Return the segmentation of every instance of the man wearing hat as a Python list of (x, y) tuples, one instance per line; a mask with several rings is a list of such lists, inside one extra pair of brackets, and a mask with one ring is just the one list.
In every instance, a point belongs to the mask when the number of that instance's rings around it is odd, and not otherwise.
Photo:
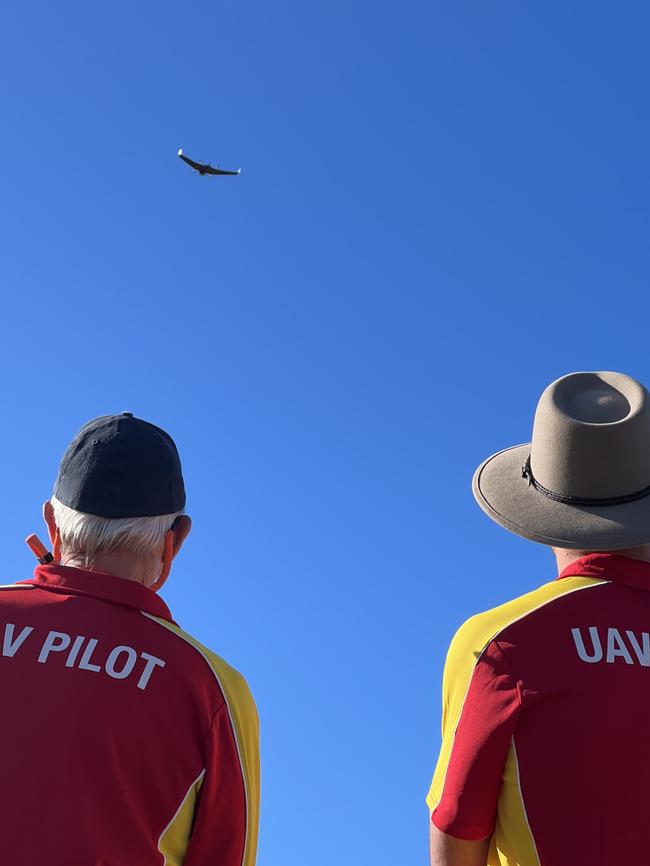
[(431, 862), (440, 866), (624, 866), (650, 863), (647, 804), (650, 777), (650, 396), (643, 385), (622, 373), (572, 373), (551, 384), (542, 395), (535, 415), (532, 443), (509, 448), (487, 459), (474, 473), (473, 492), (485, 514), (510, 531), (553, 548), (558, 564), (558, 578), (523, 596), (468, 620), (452, 639), (443, 679), (443, 740), (428, 800), (431, 815)]
[(168, 577), (173, 560), (188, 535), (192, 521), (184, 514), (185, 492), (178, 452), (170, 436), (158, 427), (125, 413), (93, 419), (80, 430), (63, 456), (53, 496), (43, 507), (54, 554), (43, 557), (33, 579), (0, 588), (0, 681), (2, 685), (0, 803), (0, 851), (11, 866), (77, 866), (254, 866), (256, 849), (259, 792), (258, 721), (254, 704), (243, 677), (176, 625), (166, 605), (156, 593)]

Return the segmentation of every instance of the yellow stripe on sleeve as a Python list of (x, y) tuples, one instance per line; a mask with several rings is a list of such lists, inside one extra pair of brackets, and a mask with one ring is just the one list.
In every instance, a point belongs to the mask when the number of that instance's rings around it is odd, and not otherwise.
[(189, 843), (196, 801), (202, 782), (205, 771), (204, 769), (197, 778), (193, 781), (170, 822), (161, 835), (158, 844), (158, 849), (164, 858), (163, 866), (182, 866)]
[(161, 625), (194, 647), (203, 657), (211, 668), (225, 699), (237, 747), (246, 800), (246, 837), (241, 866), (254, 866), (256, 857), (259, 820), (260, 788), (259, 744), (259, 721), (254, 701), (244, 678), (221, 658), (204, 646), (197, 640), (174, 624), (142, 611), (143, 615)]
[(588, 577), (568, 577), (548, 583), (529, 593), (467, 620), (453, 638), (447, 655), (443, 677), (442, 744), (432, 784), (426, 799), (431, 813), (441, 800), (455, 735), (475, 667), (484, 650), (505, 628), (542, 607), (567, 594), (608, 582)]
[(225, 696), (238, 749), (246, 793), (247, 811), (247, 821), (246, 840), (242, 866), (254, 866), (256, 857), (259, 819), (260, 789), (259, 744), (259, 723), (257, 711), (252, 696), (244, 678), (221, 658), (208, 650), (207, 655)]
[(512, 742), (508, 754), (504, 770), (501, 795), (499, 800), (497, 822), (488, 857), (487, 866), (540, 866), (540, 860), (528, 821), (520, 785), (518, 764), (514, 742)]

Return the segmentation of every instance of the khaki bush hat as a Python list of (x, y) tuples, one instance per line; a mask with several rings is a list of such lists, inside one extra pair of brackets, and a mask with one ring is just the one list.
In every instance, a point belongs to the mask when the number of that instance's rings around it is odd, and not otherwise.
[(629, 376), (613, 372), (579, 372), (564, 376), (547, 387), (540, 398), (535, 415), (532, 442), (503, 450), (485, 460), (476, 471), (472, 485), (475, 499), (490, 518), (510, 531), (537, 542), (558, 547), (597, 551), (621, 549), (650, 543), (650, 395), (644, 386)]

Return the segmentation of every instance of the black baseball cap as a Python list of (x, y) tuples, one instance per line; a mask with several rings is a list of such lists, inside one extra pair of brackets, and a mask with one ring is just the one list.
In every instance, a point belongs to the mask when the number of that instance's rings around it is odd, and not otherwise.
[(144, 517), (171, 514), (184, 510), (186, 498), (180, 460), (174, 441), (164, 430), (127, 412), (117, 415), (101, 416), (90, 421), (81, 428), (63, 455), (54, 488), (54, 495), (61, 503), (79, 512), (109, 518)]

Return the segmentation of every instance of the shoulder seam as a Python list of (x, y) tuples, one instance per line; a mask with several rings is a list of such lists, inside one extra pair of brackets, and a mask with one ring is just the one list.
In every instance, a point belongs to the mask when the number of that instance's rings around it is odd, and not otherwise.
[[(168, 628), (160, 622), (158, 617), (145, 611), (139, 610), (142, 615), (155, 622), (169, 633), (185, 643), (199, 655), (205, 662), (210, 672), (213, 676), (219, 688), (225, 703), (227, 703), (226, 695), (220, 679), (210, 661), (203, 651), (184, 635), (172, 628)], [(184, 631), (178, 626), (181, 632)]]
[(612, 581), (599, 580), (596, 582), (583, 586), (577, 587), (545, 601), (510, 620), (491, 636), (482, 648), (481, 652), (476, 661), (478, 663), (482, 655), (492, 642), (498, 639), (506, 629), (539, 610), (574, 593), (604, 585), (610, 585)]

